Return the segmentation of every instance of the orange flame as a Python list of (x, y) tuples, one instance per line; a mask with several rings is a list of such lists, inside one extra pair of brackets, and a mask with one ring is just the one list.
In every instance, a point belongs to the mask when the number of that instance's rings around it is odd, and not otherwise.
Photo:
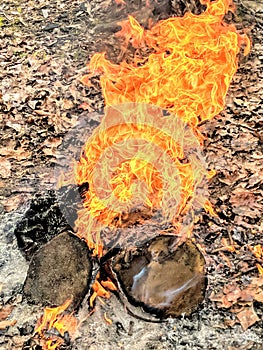
[[(44, 342), (42, 346), (44, 350), (48, 350), (57, 349), (65, 341), (61, 338), (65, 335), (65, 332), (68, 332), (72, 337), (76, 333), (79, 323), (77, 319), (71, 314), (65, 314), (64, 311), (68, 308), (71, 303), (71, 300), (67, 300), (64, 304), (58, 307), (52, 308), (45, 308), (43, 317), (39, 321), (35, 332), (38, 333)], [(59, 337), (55, 335), (49, 335), (47, 331), (53, 330), (51, 329), (57, 330), (62, 337)]]
[[(92, 57), (88, 66), (92, 74), (101, 73), (100, 81), (106, 105), (114, 105), (125, 102), (143, 102), (153, 104), (161, 107), (180, 117), (195, 128), (199, 122), (213, 117), (224, 109), (226, 94), (233, 76), (237, 69), (237, 58), (241, 45), (245, 46), (245, 55), (249, 52), (250, 42), (247, 36), (239, 34), (235, 26), (223, 23), (223, 17), (231, 7), (232, 2), (228, 0), (220, 0), (212, 2), (206, 0), (207, 10), (198, 16), (188, 12), (183, 18), (170, 18), (159, 22), (149, 30), (145, 30), (131, 15), (127, 21), (121, 22), (122, 29), (117, 35), (124, 38), (127, 46), (129, 42), (134, 48), (152, 52), (143, 59), (136, 51), (132, 62), (123, 61), (119, 64), (115, 64), (106, 59), (106, 53), (97, 53)], [(82, 82), (88, 85), (90, 76), (83, 76)]]
[[(133, 16), (120, 23), (122, 30), (116, 35), (124, 39), (123, 58), (131, 45), (136, 50), (131, 62), (127, 59), (115, 65), (106, 58), (106, 53), (96, 53), (89, 62), (90, 75), (82, 77), (83, 84), (90, 85), (90, 77), (100, 72), (100, 82), (107, 109), (102, 123), (87, 142), (74, 172), (77, 184), (88, 182), (90, 186), (85, 198), (84, 209), (79, 211), (79, 216), (76, 224), (79, 236), (84, 238), (97, 256), (103, 256), (103, 244), (100, 238), (100, 229), (105, 225), (110, 225), (115, 217), (142, 203), (154, 212), (160, 209), (166, 221), (172, 221), (180, 233), (179, 216), (188, 213), (196, 201), (212, 214), (216, 215), (210, 203), (200, 196), (197, 190), (206, 172), (199, 156), (194, 156), (192, 151), (198, 152), (198, 148), (203, 139), (197, 129), (199, 122), (213, 117), (224, 109), (226, 95), (232, 78), (238, 67), (238, 55), (242, 45), (246, 56), (250, 49), (250, 42), (247, 36), (239, 34), (235, 26), (223, 22), (224, 15), (233, 9), (232, 0), (202, 1), (207, 7), (206, 11), (198, 16), (188, 12), (183, 18), (171, 18), (159, 22), (146, 31)], [(63, 337), (66, 330), (74, 334), (77, 328), (78, 322), (72, 315), (61, 315), (70, 303), (66, 302), (62, 307), (45, 309), (42, 322), (36, 330), (42, 337), (47, 329), (56, 328)], [(106, 289), (115, 289), (111, 281), (99, 282), (97, 278), (92, 288), (94, 293), (90, 299), (91, 306), (97, 295), (108, 298), (110, 294)], [(54, 349), (61, 344), (61, 339), (47, 339), (46, 349)], [(197, 147), (195, 137), (180, 124), (180, 120), (188, 123), (198, 136)], [(168, 117), (161, 115), (163, 108), (172, 114)], [(122, 0), (114, 0), (121, 5), (126, 3)], [(112, 323), (105, 313), (105, 321)], [(263, 268), (258, 264), (259, 273)], [(126, 110), (127, 104), (133, 102)], [(191, 232), (187, 227), (187, 235)], [(148, 144), (153, 148), (149, 151)], [(126, 103), (123, 108), (119, 106)]]
[[(77, 228), (79, 236), (86, 239), (88, 245), (92, 248), (96, 247), (96, 243), (103, 246), (98, 233), (102, 226), (110, 226), (114, 218), (135, 208), (144, 206), (157, 215), (162, 222), (173, 222), (178, 224), (178, 217), (186, 213), (197, 204), (201, 208), (205, 202), (201, 195), (197, 196), (196, 192), (205, 175), (206, 171), (198, 150), (199, 144), (192, 132), (181, 119), (170, 116), (164, 116), (161, 108), (142, 104), (129, 103), (107, 108), (101, 124), (94, 132), (85, 145), (82, 156), (76, 167), (76, 181), (79, 185), (84, 182), (89, 182), (89, 190), (85, 195), (84, 209), (78, 212)], [(192, 149), (196, 151), (195, 155), (191, 154)]]
[[(245, 46), (245, 55), (249, 52), (250, 42), (247, 36), (239, 34), (235, 26), (223, 23), (223, 17), (229, 10), (233, 11), (232, 0), (219, 0), (212, 2), (205, 0), (202, 2), (207, 5), (206, 11), (198, 16), (188, 12), (183, 18), (171, 18), (159, 22), (149, 30), (144, 29), (131, 15), (128, 20), (120, 23), (123, 29), (116, 35), (125, 39), (125, 49), (130, 45), (136, 49), (132, 62), (124, 60), (117, 65), (106, 59), (106, 53), (96, 53), (90, 60), (89, 67), (91, 74), (82, 78), (84, 84), (90, 85), (90, 76), (100, 72), (100, 81), (106, 105), (113, 106), (126, 102), (147, 103), (160, 107), (175, 114), (168, 119), (168, 124), (177, 129), (178, 117), (189, 124), (198, 135), (202, 144), (202, 137), (196, 129), (199, 122), (213, 117), (224, 108), (226, 94), (233, 76), (237, 69), (237, 58), (241, 45)], [(162, 131), (163, 125), (159, 125), (156, 132), (157, 110), (152, 113), (146, 110), (141, 113), (140, 108), (135, 112), (141, 116), (132, 124), (133, 116), (123, 111), (121, 119), (117, 110), (108, 108), (102, 123), (85, 145), (84, 151), (76, 170), (76, 182), (80, 184), (86, 181), (90, 183), (90, 189), (86, 196), (85, 207), (80, 213), (77, 225), (80, 236), (86, 239), (90, 247), (101, 253), (103, 245), (98, 234), (101, 225), (109, 225), (118, 214), (129, 211), (134, 193), (135, 182), (139, 183), (139, 197), (144, 197), (144, 203), (152, 210), (160, 208), (165, 212), (166, 217), (178, 227), (178, 216), (190, 209), (189, 201), (195, 199), (196, 176), (202, 178), (204, 173), (203, 168), (198, 161), (193, 167), (193, 159), (183, 164), (179, 160), (184, 157), (184, 151), (178, 141), (182, 134), (174, 141), (168, 133)], [(131, 139), (142, 139), (160, 148), (172, 158), (172, 164), (165, 159), (161, 165), (158, 157), (157, 162), (147, 156), (142, 158), (137, 154), (142, 144), (125, 146), (119, 153), (112, 149), (114, 144), (127, 142)], [(171, 214), (163, 197), (164, 180), (161, 175), (175, 167), (180, 181), (176, 181), (174, 176), (170, 176), (169, 182), (170, 196), (181, 188), (180, 198), (177, 197), (173, 204), (176, 209)], [(210, 202), (198, 199), (209, 214), (216, 215)], [(106, 149), (110, 149), (104, 163), (100, 159)], [(99, 163), (102, 171), (95, 174), (95, 169)], [(140, 187), (142, 183), (146, 185), (148, 192)], [(115, 125), (110, 125), (109, 120), (116, 120)], [(116, 158), (115, 164), (105, 164)], [(148, 115), (146, 126), (143, 113)], [(99, 199), (98, 189), (104, 200)], [(107, 200), (115, 196), (115, 202)], [(133, 149), (135, 156), (128, 152)], [(105, 177), (110, 179), (106, 185)], [(148, 152), (155, 154), (155, 149)], [(149, 120), (152, 116), (153, 125)], [(208, 178), (214, 174), (207, 174)], [(141, 53), (145, 53), (143, 59)]]
[(255, 257), (259, 259), (263, 259), (263, 246), (260, 245), (262, 244), (259, 244), (255, 246), (252, 249), (252, 251)]
[(259, 274), (262, 275), (263, 275), (263, 266), (262, 266), (258, 263), (256, 263), (256, 265), (258, 269)]

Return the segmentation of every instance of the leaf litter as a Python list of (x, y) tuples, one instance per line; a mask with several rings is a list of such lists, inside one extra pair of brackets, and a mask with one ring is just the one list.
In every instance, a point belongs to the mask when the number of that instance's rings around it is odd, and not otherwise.
[[(115, 21), (125, 17), (128, 6), (121, 8), (111, 2), (94, 1), (93, 5), (79, 1), (57, 1), (47, 5), (46, 1), (20, 2), (13, 0), (1, 2), (1, 65), (0, 76), (2, 80), (0, 97), (1, 109), (1, 140), (0, 155), (1, 197), (4, 213), (14, 212), (31, 196), (33, 180), (35, 190), (49, 188), (55, 180), (50, 177), (50, 170), (56, 161), (56, 150), (67, 131), (74, 126), (83, 111), (100, 110), (103, 106), (100, 88), (85, 88), (78, 82), (85, 72), (85, 65), (92, 54), (106, 47), (112, 56), (116, 56), (113, 35)], [(260, 69), (263, 60), (261, 39), (263, 29), (261, 20), (263, 9), (257, 1), (248, 0), (237, 2), (239, 26), (250, 28), (253, 44), (251, 55), (241, 63), (228, 94), (227, 106), (219, 116), (200, 127), (207, 138), (204, 150), (209, 168), (217, 172), (209, 184), (211, 199), (219, 218), (213, 218), (206, 214), (201, 215), (195, 226), (195, 238), (206, 250), (210, 283), (208, 289), (212, 312), (219, 313), (222, 327), (233, 328), (239, 322), (244, 330), (250, 329), (262, 336), (263, 303), (262, 218), (262, 117), (263, 111), (260, 97), (263, 93)], [(163, 332), (163, 349), (172, 346), (183, 346), (178, 339), (174, 339), (175, 330), (159, 329), (158, 333)], [(0, 328), (15, 326), (14, 321), (4, 319), (10, 309), (2, 302)], [(91, 323), (89, 333), (95, 335), (95, 342), (108, 344)], [(236, 348), (230, 340), (225, 347), (219, 333), (217, 340), (220, 348)], [(152, 343), (158, 348), (158, 342), (146, 339), (143, 345), (146, 350)], [(111, 329), (109, 341), (115, 342), (116, 334)], [(91, 341), (84, 337), (83, 344), (91, 345)], [(258, 343), (248, 340), (247, 347), (251, 342), (256, 350)], [(112, 20), (108, 15), (113, 8), (115, 12)], [(140, 11), (133, 3), (131, 11)], [(107, 29), (106, 34), (99, 31), (103, 26)], [(120, 345), (127, 338), (118, 337)], [(179, 5), (173, 1), (174, 10)], [(154, 16), (150, 11), (146, 16)], [(24, 193), (18, 193), (23, 187)], [(183, 0), (179, 7), (181, 12)], [(189, 1), (190, 6), (195, 1)], [(214, 321), (212, 328), (216, 328)]]

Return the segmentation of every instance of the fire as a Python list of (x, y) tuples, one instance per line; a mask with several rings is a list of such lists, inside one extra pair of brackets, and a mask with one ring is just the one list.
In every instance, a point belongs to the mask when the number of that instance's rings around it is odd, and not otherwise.
[[(106, 57), (106, 53), (97, 53), (92, 57), (88, 66), (92, 74), (83, 77), (82, 82), (89, 85), (90, 76), (100, 73), (100, 81), (106, 105), (111, 106), (126, 102), (143, 102), (159, 106), (178, 116), (195, 128), (199, 122), (213, 117), (224, 109), (226, 94), (233, 76), (237, 70), (238, 62), (237, 56), (241, 46), (245, 46), (245, 55), (249, 52), (250, 42), (247, 36), (239, 34), (235, 26), (223, 23), (223, 16), (232, 9), (230, 0), (220, 0), (211, 2), (206, 0), (207, 10), (198, 16), (187, 12), (184, 17), (180, 18), (175, 17), (160, 21), (148, 30), (144, 29), (135, 18), (129, 16), (128, 20), (120, 23), (122, 29), (117, 35), (125, 39), (124, 50), (130, 45), (136, 50), (131, 63), (125, 60), (118, 64), (111, 63)], [(145, 57), (141, 58), (143, 52)]]
[(252, 251), (256, 258), (261, 259), (263, 260), (263, 246), (260, 245), (262, 244), (257, 244), (259, 245), (254, 246), (252, 250)]
[[(132, 47), (136, 50), (131, 60), (125, 59), (118, 64), (111, 63), (106, 57), (106, 53), (96, 53), (89, 62), (90, 75), (82, 77), (83, 84), (90, 85), (90, 77), (99, 72), (102, 90), (107, 108), (102, 123), (87, 142), (75, 172), (75, 179), (78, 184), (89, 182), (90, 188), (85, 199), (85, 208), (79, 212), (78, 226), (78, 234), (86, 239), (90, 247), (94, 249), (95, 254), (103, 254), (103, 246), (98, 233), (103, 226), (109, 226), (116, 217), (143, 203), (153, 212), (160, 209), (165, 220), (172, 222), (179, 230), (183, 227), (178, 223), (179, 216), (188, 212), (194, 199), (201, 204), (210, 214), (216, 215), (209, 201), (198, 198), (196, 189), (204, 176), (204, 167), (196, 160), (188, 158), (185, 163), (180, 162), (185, 156), (180, 139), (184, 139), (184, 130), (178, 129), (178, 118), (190, 125), (201, 144), (203, 139), (197, 128), (199, 122), (213, 117), (224, 108), (226, 94), (233, 76), (237, 70), (238, 62), (237, 56), (243, 44), (246, 54), (249, 50), (250, 44), (248, 36), (239, 34), (234, 26), (223, 22), (224, 15), (233, 8), (231, 0), (220, 0), (211, 2), (206, 0), (207, 10), (198, 16), (188, 12), (183, 18), (171, 18), (159, 22), (146, 31), (132, 15), (125, 21), (120, 23), (122, 28), (117, 36), (124, 39), (124, 51)], [(158, 122), (159, 111), (151, 106), (158, 106), (172, 114)], [(120, 111), (118, 105), (134, 102)], [(160, 150), (169, 157), (161, 158)], [(142, 107), (143, 103), (150, 104), (150, 108)], [(150, 143), (150, 148), (145, 147), (145, 143)], [(184, 140), (185, 145), (190, 140)], [(164, 188), (168, 189), (166, 194)]]
[[(63, 305), (53, 308), (45, 308), (43, 316), (36, 328), (35, 332), (39, 334), (42, 340), (43, 344), (41, 344), (44, 350), (50, 350), (60, 348), (58, 347), (65, 342), (63, 338), (66, 331), (72, 336), (76, 333), (79, 323), (77, 319), (71, 314), (65, 314), (64, 311), (68, 308), (71, 303), (71, 300), (67, 300)], [(52, 336), (52, 329), (54, 334)], [(56, 330), (59, 335), (55, 332)]]
[[(171, 222), (181, 234), (184, 227), (180, 220), (199, 205), (215, 215), (212, 206), (199, 192), (204, 177), (212, 177), (214, 173), (207, 173), (200, 154), (203, 137), (198, 130), (198, 124), (202, 121), (212, 118), (224, 109), (226, 95), (231, 81), (238, 67), (238, 55), (243, 45), (245, 55), (250, 51), (250, 42), (247, 36), (239, 33), (233, 24), (226, 24), (223, 20), (224, 15), (233, 9), (232, 0), (203, 1), (207, 7), (205, 12), (199, 15), (188, 13), (182, 18), (170, 18), (160, 21), (149, 29), (143, 28), (133, 16), (120, 23), (122, 30), (116, 35), (123, 40), (122, 61), (117, 64), (109, 61), (106, 57), (106, 53), (96, 53), (91, 59), (89, 65), (90, 74), (82, 78), (82, 84), (91, 85), (90, 77), (100, 73), (100, 83), (107, 108), (101, 124), (87, 141), (79, 161), (75, 167), (75, 180), (78, 185), (89, 182), (89, 190), (85, 195), (84, 208), (80, 210), (76, 224), (78, 235), (86, 240), (94, 255), (102, 257), (104, 246), (100, 236), (100, 230), (105, 226), (110, 226), (116, 218), (136, 207), (146, 206), (152, 215), (165, 222)], [(76, 331), (78, 323), (72, 315), (63, 315), (64, 310), (69, 306), (68, 302), (56, 309), (46, 308), (42, 322), (35, 331), (44, 337), (46, 331), (54, 328), (63, 336), (66, 330), (72, 334)], [(93, 294), (90, 299), (91, 307), (96, 296), (107, 298), (115, 287), (111, 281), (101, 281), (97, 278), (92, 288)], [(46, 349), (56, 349), (62, 341), (58, 338), (46, 341)], [(126, 3), (122, 0), (114, 0), (121, 5)], [(189, 236), (190, 230), (188, 226), (184, 233)], [(105, 315), (105, 320), (111, 324), (110, 319)], [(169, 111), (169, 115), (164, 115), (163, 110)], [(262, 268), (258, 263), (258, 268), (262, 273)], [(135, 53), (131, 59), (131, 52)]]
[[(77, 221), (78, 233), (93, 248), (100, 241), (99, 236), (93, 237), (104, 226), (110, 226), (115, 218), (136, 208), (147, 207), (160, 222), (173, 222), (176, 226), (179, 217), (187, 213), (189, 209), (196, 206), (196, 198), (200, 206), (204, 205), (204, 199), (196, 193), (206, 173), (205, 168), (198, 150), (199, 144), (192, 132), (182, 120), (173, 116), (164, 116), (162, 110), (158, 107), (145, 104), (127, 103), (119, 106), (107, 108), (103, 121), (86, 143), (81, 157), (76, 169), (76, 181), (79, 185), (84, 182), (89, 182), (89, 191), (85, 194), (84, 209), (80, 210)], [(196, 154), (191, 153), (195, 150)]]

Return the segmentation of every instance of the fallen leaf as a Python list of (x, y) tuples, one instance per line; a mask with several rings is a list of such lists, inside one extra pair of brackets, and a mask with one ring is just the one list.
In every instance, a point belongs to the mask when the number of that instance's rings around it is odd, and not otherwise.
[(235, 214), (247, 216), (253, 218), (260, 216), (263, 210), (263, 206), (258, 202), (257, 203), (257, 199), (255, 195), (252, 191), (246, 189), (240, 188), (236, 188), (232, 193), (230, 199), (230, 203), (231, 203), (233, 207), (233, 211)]
[(6, 178), (10, 177), (11, 173), (11, 165), (10, 161), (6, 159), (1, 157), (0, 160), (0, 175), (2, 178)]
[(77, 107), (81, 109), (82, 109), (86, 111), (86, 110), (90, 111), (94, 110), (92, 108), (88, 103), (84, 102), (82, 103)]
[(229, 285), (225, 286), (223, 291), (226, 296), (226, 297), (228, 301), (233, 303), (233, 304), (237, 302), (241, 295), (241, 290), (237, 284), (231, 283)]
[(48, 147), (55, 148), (53, 147), (57, 148), (62, 142), (62, 138), (61, 137), (59, 138), (52, 137), (48, 138), (46, 141), (45, 139), (44, 145)]
[(63, 99), (62, 107), (63, 109), (68, 110), (72, 108), (73, 108), (74, 105), (72, 101), (65, 99), (64, 101)]
[(225, 308), (227, 309), (231, 307), (233, 303), (233, 302), (228, 300), (227, 296), (222, 293), (218, 293), (216, 294), (213, 292), (212, 292), (209, 298), (212, 302), (213, 301), (220, 304), (217, 306), (221, 308)]
[(0, 310), (0, 321), (2, 321), (6, 319), (11, 313), (14, 307), (15, 306), (8, 305), (6, 306), (1, 309)]
[(12, 128), (18, 132), (20, 132), (22, 129), (22, 125), (14, 121), (9, 120), (6, 122), (6, 126), (10, 127), (11, 128)]
[(259, 276), (261, 277), (254, 277), (249, 285), (241, 292), (240, 299), (242, 301), (252, 301), (254, 300), (259, 302), (263, 302), (263, 291), (261, 287), (262, 287), (263, 283), (263, 276)]
[(17, 322), (16, 320), (8, 320), (4, 321), (1, 321), (0, 324), (0, 330), (4, 330), (6, 328), (10, 326), (14, 326)]
[(231, 149), (235, 151), (246, 151), (252, 149), (256, 149), (258, 144), (258, 138), (255, 137), (248, 132), (246, 133), (242, 132), (244, 133), (239, 133), (237, 136), (237, 138), (233, 138), (231, 142)]
[(22, 203), (25, 198), (25, 195), (19, 194), (20, 195), (15, 195), (10, 197), (6, 199), (5, 200), (4, 205), (4, 209), (7, 211), (5, 212), (10, 212), (17, 209)]
[(31, 152), (27, 151), (24, 149), (22, 147), (16, 150), (8, 147), (3, 147), (5, 148), (0, 148), (0, 155), (8, 158), (12, 158), (17, 160), (20, 161), (24, 159), (26, 159), (31, 156)]
[(248, 306), (250, 307), (245, 307), (243, 310), (238, 313), (237, 312), (237, 317), (244, 331), (245, 330), (247, 329), (255, 323), (260, 320), (253, 307), (254, 306)]

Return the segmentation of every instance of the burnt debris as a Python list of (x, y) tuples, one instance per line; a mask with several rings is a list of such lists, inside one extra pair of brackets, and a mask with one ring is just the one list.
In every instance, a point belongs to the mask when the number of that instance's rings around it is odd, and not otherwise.
[(17, 239), (18, 245), (26, 259), (30, 260), (35, 252), (43, 245), (59, 234), (65, 231), (69, 231), (73, 232), (74, 223), (77, 218), (77, 211), (81, 204), (84, 194), (88, 189), (88, 184), (86, 183), (79, 187), (75, 186), (63, 186), (58, 191), (50, 190), (44, 193), (36, 193), (34, 197), (31, 201), (29, 209), (25, 213), (21, 221), (17, 225), (14, 232)]

